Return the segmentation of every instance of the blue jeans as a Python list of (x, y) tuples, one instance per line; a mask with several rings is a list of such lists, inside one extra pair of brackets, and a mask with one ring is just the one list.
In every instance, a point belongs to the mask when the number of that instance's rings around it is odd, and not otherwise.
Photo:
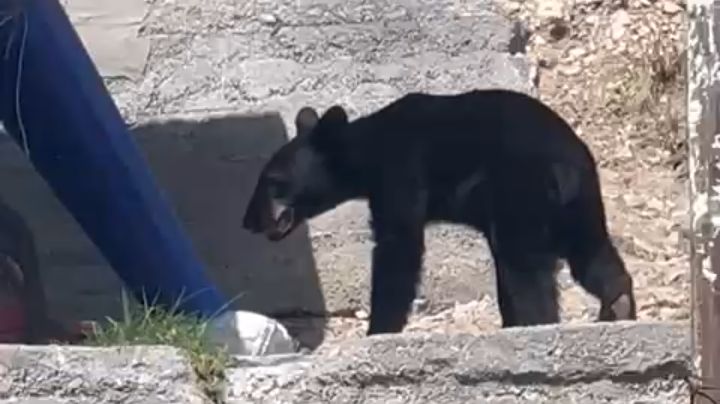
[(207, 316), (223, 311), (225, 300), (206, 275), (205, 269), (169, 204), (158, 188), (148, 166), (64, 10), (57, 0), (0, 0), (0, 117), (7, 131), (28, 154), (35, 168), (137, 298), (153, 300), (162, 305), (174, 305), (179, 301), (181, 310)]

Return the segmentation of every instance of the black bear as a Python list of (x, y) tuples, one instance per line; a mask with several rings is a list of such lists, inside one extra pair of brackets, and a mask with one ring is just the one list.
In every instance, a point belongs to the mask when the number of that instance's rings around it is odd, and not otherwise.
[(517, 92), (499, 89), (474, 91), (453, 95), (408, 94), (375, 112), (350, 122), (343, 107), (331, 106), (321, 117), (310, 107), (301, 108), (296, 117), (297, 136), (277, 150), (264, 167), (245, 213), (243, 227), (274, 241), (283, 239), (302, 221), (321, 214), (352, 198), (368, 199), (373, 234), (371, 308), (368, 334), (400, 332), (404, 328), (420, 277), (424, 247), (424, 229), (427, 224), (440, 221), (471, 226), (486, 235), (496, 267), (497, 293), (503, 327), (557, 323), (559, 319), (555, 274), (559, 257), (567, 260), (574, 279), (601, 302), (599, 321), (634, 320), (636, 313), (632, 279), (609, 237), (596, 164), (588, 148), (561, 117), (535, 98)]

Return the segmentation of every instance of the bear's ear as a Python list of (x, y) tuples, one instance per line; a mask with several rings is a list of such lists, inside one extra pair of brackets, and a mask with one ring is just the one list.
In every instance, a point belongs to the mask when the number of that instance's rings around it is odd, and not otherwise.
[(295, 121), (296, 128), (298, 136), (303, 136), (309, 133), (314, 129), (318, 122), (319, 118), (317, 112), (312, 108), (307, 106), (300, 109), (296, 116)]
[(337, 151), (338, 141), (341, 137), (346, 125), (348, 124), (348, 117), (345, 111), (341, 106), (336, 105), (331, 107), (323, 114), (318, 123), (313, 134), (312, 141), (315, 146), (322, 150), (333, 150)]
[(346, 111), (342, 107), (338, 105), (334, 105), (327, 110), (323, 115), (319, 123), (324, 129), (335, 130), (341, 128), (348, 123), (348, 117)]

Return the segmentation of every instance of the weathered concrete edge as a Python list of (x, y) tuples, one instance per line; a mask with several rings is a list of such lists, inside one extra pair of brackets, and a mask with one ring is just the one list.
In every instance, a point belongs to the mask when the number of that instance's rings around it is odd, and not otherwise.
[(195, 374), (189, 361), (180, 349), (167, 346), (137, 346), (101, 348), (91, 347), (4, 345), (0, 343), (0, 400), (37, 399), (52, 399), (58, 401), (120, 403), (140, 402), (147, 403), (178, 403), (201, 404), (210, 402), (197, 384)]
[(284, 374), (282, 388), (306, 386), (313, 383), (342, 382), (346, 386), (368, 386), (379, 383), (384, 385), (434, 383), (446, 378), (463, 385), (494, 382), (521, 385), (539, 384), (554, 385), (567, 385), (605, 380), (623, 383), (644, 383), (654, 379), (681, 379), (691, 374), (689, 326), (686, 322), (663, 323), (659, 322), (629, 322), (631, 323), (562, 325), (503, 330), (482, 335), (421, 333), (379, 336), (349, 341), (327, 347), (321, 347), (315, 354), (305, 357), (296, 355), (260, 358), (239, 358), (233, 371), (235, 379), (267, 378), (268, 374), (262, 368), (285, 367), (291, 371)]
[(418, 1), (414, 0), (399, 2), (384, 0), (369, 2), (361, 0), (333, 0), (320, 2), (288, 0), (258, 1), (239, 3), (233, 0), (213, 0), (210, 7), (197, 7), (198, 1), (183, 1), (170, 7), (160, 2), (151, 5), (141, 24), (140, 36), (151, 36), (184, 33), (207, 33), (226, 32), (251, 33), (277, 30), (284, 27), (317, 27), (360, 24), (369, 24), (381, 22), (418, 22), (429, 23), (465, 17), (482, 17), (490, 13), (500, 13), (504, 10), (498, 1), (466, 2), (459, 6), (456, 1), (446, 0)]
[[(303, 65), (291, 60), (273, 59), (212, 60), (215, 66), (233, 65), (224, 72), (204, 73), (197, 71), (190, 80), (182, 78), (183, 70), (169, 66), (154, 78), (148, 78), (140, 85), (121, 80), (107, 79), (106, 83), (124, 119), (133, 125), (167, 116), (198, 116), (202, 114), (278, 112), (287, 121), (292, 122), (299, 106), (311, 100), (314, 107), (324, 109), (336, 103), (343, 105), (352, 118), (374, 111), (409, 92), (420, 91), (443, 94), (462, 92), (472, 89), (504, 88), (536, 95), (537, 66), (526, 55), (478, 51), (455, 57), (446, 56), (442, 74), (436, 74), (437, 65), (430, 56), (406, 57), (396, 63), (389, 63), (392, 72), (385, 71), (382, 64), (357, 62), (349, 58), (336, 58), (312, 65)], [(242, 78), (245, 94), (240, 94), (231, 86), (215, 80), (215, 76)], [(174, 63), (172, 58), (158, 58), (157, 66)], [(455, 82), (459, 75), (468, 77), (468, 81)], [(205, 61), (209, 58), (195, 55), (192, 60)], [(415, 75), (406, 75), (410, 65)], [(157, 80), (166, 84), (156, 89)], [(318, 83), (323, 83), (320, 89), (312, 89)], [(267, 74), (268, 69), (281, 73)], [(203, 70), (196, 66), (186, 70)], [(267, 96), (268, 90), (278, 95)], [(472, 77), (483, 77), (479, 81)]]
[[(658, 380), (672, 380), (677, 383), (693, 372), (690, 357), (690, 329), (687, 323), (630, 322), (609, 324), (569, 324), (502, 330), (482, 335), (425, 333), (406, 333), (351, 340), (322, 347), (312, 355), (280, 355), (265, 357), (239, 357), (227, 373), (230, 392), (228, 399), (258, 394), (257, 387), (270, 385), (292, 396), (324, 386), (338, 388), (367, 388), (373, 386), (411, 386), (454, 385), (463, 387), (497, 385), (569, 387), (575, 385), (591, 384), (601, 380), (630, 385), (646, 384)], [(58, 401), (123, 403), (127, 402), (202, 403), (208, 402), (195, 382), (195, 376), (187, 359), (177, 348), (158, 346), (118, 347), (110, 348), (0, 345), (0, 400), (47, 398)]]
[[(391, 100), (408, 91), (452, 92), (477, 87), (511, 87), (527, 92), (534, 92), (533, 78), (532, 63), (523, 52), (522, 40), (518, 28), (522, 23), (498, 12), (494, 2), (481, 2), (468, 14), (450, 2), (414, 4), (411, 8), (419, 8), (433, 15), (443, 15), (452, 21), (450, 30), (443, 28), (449, 24), (414, 18), (404, 22), (392, 19), (384, 3), (372, 12), (376, 16), (360, 26), (348, 25), (347, 16), (358, 14), (364, 20), (369, 16), (368, 4), (356, 4), (357, 11), (340, 1), (329, 8), (341, 7), (342, 11), (316, 10), (314, 5), (287, 1), (282, 6), (272, 1), (272, 8), (308, 9), (308, 25), (288, 26), (276, 32), (276, 27), (269, 27), (270, 31), (251, 35), (237, 33), (226, 24), (243, 24), (238, 18), (240, 14), (259, 19), (265, 14), (251, 2), (246, 9), (229, 0), (217, 0), (213, 7), (200, 7), (193, 3), (171, 7), (153, 6), (157, 17), (169, 17), (162, 26), (185, 27), (183, 14), (192, 22), (206, 17), (208, 25), (218, 28), (214, 23), (229, 18), (218, 32), (201, 29), (173, 35), (152, 35), (152, 45), (143, 79), (136, 81), (108, 77), (106, 82), (125, 119), (133, 123), (159, 115), (214, 110), (256, 110), (262, 108), (296, 109), (308, 99), (323, 105), (348, 96), (355, 100), (382, 93)], [(317, 25), (316, 19), (326, 14), (330, 16), (344, 15), (341, 25)], [(367, 112), (380, 105), (357, 105), (351, 100), (346, 100), (354, 108)], [(463, 84), (456, 88), (453, 75), (461, 75)], [(442, 60), (444, 68), (438, 71), (438, 60)], [(483, 78), (471, 86), (474, 77)], [(370, 84), (383, 87), (367, 89)], [(408, 69), (416, 70), (415, 74), (407, 74)]]

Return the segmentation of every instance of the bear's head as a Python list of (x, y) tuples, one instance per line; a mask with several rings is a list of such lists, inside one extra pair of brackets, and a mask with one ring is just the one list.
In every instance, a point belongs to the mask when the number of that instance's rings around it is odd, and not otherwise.
[(350, 198), (350, 184), (342, 179), (343, 150), (346, 146), (342, 141), (349, 123), (345, 110), (338, 106), (333, 106), (320, 117), (314, 109), (307, 107), (301, 108), (295, 119), (296, 136), (272, 155), (262, 170), (253, 194), (247, 207), (243, 221), (243, 227), (254, 233), (263, 233), (270, 241), (277, 241), (286, 237), (302, 222), (327, 211)]

